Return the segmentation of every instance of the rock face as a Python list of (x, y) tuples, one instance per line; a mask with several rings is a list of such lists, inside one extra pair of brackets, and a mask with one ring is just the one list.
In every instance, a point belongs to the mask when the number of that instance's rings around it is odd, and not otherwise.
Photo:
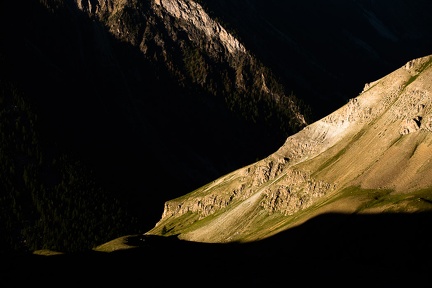
[(430, 204), (424, 204), (423, 200), (431, 198), (432, 176), (432, 137), (430, 120), (432, 115), (432, 55), (412, 60), (399, 69), (376, 81), (366, 84), (362, 93), (331, 114), (309, 125), (299, 132), (287, 138), (286, 142), (275, 152), (264, 159), (226, 175), (182, 197), (166, 202), (162, 218), (147, 234), (166, 235), (179, 234), (179, 238), (193, 241), (212, 242), (251, 241), (266, 237), (288, 228), (320, 213), (335, 211), (366, 213), (385, 211), (419, 211), (432, 209)]
[[(9, 182), (4, 189), (13, 195), (7, 199), (21, 199), (22, 192), (14, 187), (26, 187), (28, 175), (22, 173), (26, 164), (34, 171), (32, 186), (39, 189), (26, 189), (26, 198), (21, 209), (5, 203), (21, 216), (4, 212), (14, 221), (21, 223), (8, 225), (15, 239), (6, 241), (21, 243), (21, 231), (26, 231), (26, 242), (29, 247), (41, 245), (39, 240), (74, 247), (83, 247), (78, 242), (83, 240), (87, 246), (98, 238), (97, 233), (111, 237), (100, 230), (85, 234), (89, 237), (71, 237), (72, 241), (59, 240), (58, 226), (65, 231), (75, 224), (69, 216), (67, 225), (51, 225), (57, 217), (45, 217), (55, 205), (45, 206), (43, 213), (35, 212), (40, 208), (39, 202), (52, 203), (37, 197), (52, 197), (40, 191), (52, 191), (66, 169), (51, 164), (50, 157), (69, 156), (80, 163), (79, 171), (91, 170), (95, 174), (89, 175), (103, 194), (123, 201), (125, 207), (117, 211), (131, 211), (133, 220), (118, 221), (113, 233), (123, 233), (116, 229), (141, 231), (149, 229), (159, 217), (165, 201), (186, 193), (228, 172), (266, 156), (283, 142), (285, 137), (307, 125), (302, 110), (294, 95), (287, 95), (283, 87), (263, 64), (248, 51), (242, 43), (194, 1), (90, 0), (40, 0), (23, 2), (3, 1), (0, 10), (1, 35), (0, 60), (0, 111), (8, 111), (16, 105), (4, 100), (14, 96), (9, 91), (9, 85), (25, 97), (22, 101), (37, 112), (37, 118), (41, 121), (37, 128), (21, 127), (11, 119), (6, 120), (23, 135), (20, 140), (12, 130), (4, 129), (0, 132), (10, 135), (1, 138), (6, 147), (20, 147), (28, 157), (21, 157), (21, 151), (10, 153), (8, 149), (0, 149), (0, 158), (19, 162), (20, 169), (14, 169), (4, 160), (2, 177)], [(42, 142), (47, 144), (41, 151), (32, 143), (28, 151), (19, 141), (31, 142), (26, 133), (44, 134)], [(82, 198), (86, 198), (93, 189), (93, 182), (73, 177), (76, 181), (89, 186), (79, 188)], [(87, 199), (76, 198), (70, 210), (86, 209)], [(85, 221), (80, 230), (87, 231), (96, 220)], [(69, 184), (61, 188), (59, 195), (76, 188)], [(104, 198), (98, 205), (105, 207), (103, 201), (118, 203)], [(46, 160), (47, 164), (35, 159), (30, 154)], [(48, 157), (40, 156), (47, 150)], [(25, 166), (20, 158), (25, 158)]]
[(430, 54), (432, 23), (428, 13), (432, 8), (432, 3), (427, 1), (389, 0), (376, 1), (362, 0), (355, 1), (333, 0), (331, 4), (313, 0), (308, 0), (299, 2), (272, 0), (239, 0), (235, 2), (229, 0), (209, 1), (201, 0), (217, 17), (229, 23), (237, 29), (237, 33), (248, 49), (253, 52), (288, 83), (293, 83), (292, 89), (308, 103), (313, 111), (314, 121), (324, 117), (345, 104), (348, 99), (360, 92), (364, 82), (372, 81), (395, 70), (409, 60)]
[[(214, 150), (207, 155), (199, 155), (192, 160), (194, 167), (189, 168), (192, 172), (186, 177), (180, 176), (188, 183), (195, 183), (203, 171), (195, 171), (197, 162), (219, 176), (258, 158), (263, 158), (273, 151), (270, 146), (277, 147), (286, 137), (298, 131), (307, 125), (306, 108), (293, 93), (288, 94), (269, 69), (248, 51), (244, 45), (218, 22), (210, 17), (199, 3), (189, 0), (161, 0), (157, 1), (117, 0), (94, 0), (88, 1), (78, 0), (74, 4), (94, 21), (95, 30), (102, 30), (102, 25), (117, 39), (139, 51), (140, 55), (154, 70), (155, 76), (163, 83), (168, 82), (178, 84), (181, 89), (158, 94), (149, 97), (159, 98), (150, 102), (165, 102), (160, 109), (170, 111), (170, 119), (180, 118), (188, 133), (201, 136), (183, 136), (178, 140), (195, 154), (202, 150)], [(130, 109), (140, 120), (145, 113), (139, 113), (143, 95), (138, 95), (137, 99), (131, 100), (138, 105)], [(112, 61), (111, 48), (103, 43), (99, 47), (102, 56)], [(234, 159), (230, 153), (241, 159), (241, 165), (232, 165)], [(250, 157), (249, 149), (260, 151), (260, 156)], [(182, 128), (171, 126), (174, 132), (168, 132), (177, 136)], [(171, 157), (165, 157), (163, 166), (171, 165)], [(219, 156), (215, 150), (223, 151), (225, 145), (229, 151)], [(182, 169), (191, 164), (183, 162), (175, 168)], [(157, 146), (166, 145), (167, 140), (162, 138)], [(139, 94), (146, 93), (147, 87), (140, 87)], [(188, 95), (182, 98), (176, 95), (179, 91)], [(132, 72), (131, 78), (135, 77), (139, 72)], [(167, 75), (168, 81), (160, 75)], [(147, 120), (145, 125), (154, 120)], [(200, 181), (199, 186), (206, 182)]]
[[(230, 107), (245, 106), (245, 102), (258, 103), (258, 106), (270, 106), (291, 117), (291, 130), (296, 130), (306, 125), (306, 120), (295, 96), (286, 94), (281, 86), (275, 79), (271, 72), (252, 55), (247, 50), (242, 44), (219, 23), (209, 16), (199, 3), (189, 0), (156, 0), (143, 3), (135, 0), (87, 0), (75, 0), (77, 7), (90, 16), (98, 19), (108, 27), (111, 33), (120, 39), (138, 47), (148, 59), (160, 66), (164, 66), (174, 75), (180, 79), (186, 79), (200, 86), (210, 93), (219, 97), (223, 97)], [(247, 94), (249, 99), (231, 99), (234, 94)], [(250, 114), (263, 113), (256, 111)], [(224, 85), (219, 84), (224, 81)]]
[(159, 11), (159, 15), (161, 18), (163, 13), (167, 13), (178, 19), (187, 23), (190, 23), (194, 30), (201, 30), (205, 35), (209, 43), (207, 47), (215, 50), (211, 54), (219, 52), (217, 50), (216, 43), (219, 43), (228, 51), (229, 55), (235, 56), (236, 53), (246, 53), (245, 47), (234, 37), (230, 34), (217, 22), (210, 18), (200, 5), (192, 1), (181, 1), (159, 0), (155, 0), (153, 8), (155, 11)]

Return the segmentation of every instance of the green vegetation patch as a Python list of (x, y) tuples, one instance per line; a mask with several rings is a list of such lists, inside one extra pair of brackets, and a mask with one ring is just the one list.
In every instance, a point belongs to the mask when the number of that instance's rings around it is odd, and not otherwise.
[(168, 236), (177, 235), (184, 232), (195, 223), (199, 220), (199, 215), (195, 213), (189, 212), (177, 217), (171, 217), (162, 222), (157, 228), (153, 229), (153, 233), (159, 234), (163, 236)]
[(366, 130), (360, 130), (359, 132), (354, 135), (344, 148), (340, 149), (334, 156), (328, 159), (314, 172), (312, 176), (314, 176), (318, 173), (319, 173), (325, 169), (326, 169), (332, 165), (337, 162), (337, 161), (342, 155), (346, 153), (346, 152), (352, 144), (358, 140), (364, 135), (365, 131)]
[(219, 215), (226, 212), (226, 208), (220, 210), (213, 214), (211, 214), (201, 219), (198, 213), (189, 212), (184, 214), (180, 216), (174, 216), (167, 219), (162, 222), (157, 228), (153, 229), (153, 232), (165, 236), (169, 236), (176, 235), (189, 232), (205, 226), (212, 221)]
[(317, 170), (318, 171), (314, 173), (314, 175), (318, 172), (319, 172), (329, 167), (337, 161), (347, 150), (347, 146), (342, 149), (335, 155), (324, 162)]
[(363, 189), (359, 187), (355, 187), (354, 189), (349, 189), (343, 192), (350, 192), (352, 196), (356, 196), (363, 197), (366, 201), (357, 208), (357, 212), (361, 212), (363, 210), (375, 207), (386, 206), (384, 205), (392, 204), (394, 201), (399, 200), (389, 195), (394, 190), (388, 189)]
[(364, 189), (358, 186), (353, 186), (345, 188), (338, 196), (337, 200), (346, 197), (358, 197), (364, 200), (362, 204), (357, 208), (356, 212), (360, 213), (365, 210), (374, 208), (387, 207), (383, 210), (386, 212), (395, 212), (399, 213), (403, 212), (408, 213), (415, 211), (415, 212), (430, 211), (432, 210), (432, 187), (408, 193), (396, 193), (391, 189)]
[(416, 70), (417, 74), (413, 76), (410, 77), (410, 78), (405, 85), (404, 88), (408, 87), (411, 83), (415, 81), (419, 75), (429, 67), (432, 63), (432, 57), (430, 57), (428, 61), (424, 63)]

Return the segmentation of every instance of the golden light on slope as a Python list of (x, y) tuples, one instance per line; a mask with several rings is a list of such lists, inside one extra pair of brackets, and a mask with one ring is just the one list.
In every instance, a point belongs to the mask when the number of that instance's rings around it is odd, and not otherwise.
[(363, 92), (338, 110), (289, 137), (281, 148), (266, 158), (228, 174), (182, 197), (168, 201), (161, 220), (146, 234), (165, 235), (177, 235), (182, 239), (200, 242), (218, 242), (251, 241), (265, 238), (302, 223), (318, 215), (329, 212), (348, 213), (415, 212), (432, 210), (432, 80), (432, 56), (412, 60), (399, 69), (376, 81), (366, 84)]

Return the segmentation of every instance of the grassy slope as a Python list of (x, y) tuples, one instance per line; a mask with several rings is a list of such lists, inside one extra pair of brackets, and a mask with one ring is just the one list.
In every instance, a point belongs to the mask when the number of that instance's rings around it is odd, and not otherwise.
[[(336, 188), (309, 207), (289, 216), (276, 212), (268, 214), (260, 207), (263, 196), (263, 191), (278, 183), (274, 179), (261, 186), (244, 201), (235, 202), (211, 215), (199, 220), (194, 213), (162, 219), (149, 233), (159, 235), (178, 235), (182, 239), (209, 242), (252, 241), (265, 238), (299, 225), (319, 215), (331, 212), (346, 213), (379, 213), (390, 212), (405, 213), (431, 211), (432, 184), (431, 179), (432, 167), (429, 163), (432, 144), (432, 134), (426, 130), (415, 131), (406, 135), (399, 134), (404, 120), (416, 115), (417, 110), (410, 108), (426, 102), (422, 115), (427, 119), (430, 109), (427, 98), (417, 99), (420, 91), (430, 91), (430, 84), (427, 80), (431, 73), (430, 58), (424, 58), (410, 68), (398, 70), (380, 79), (370, 88), (357, 98), (358, 105), (348, 105), (291, 137), (313, 142), (310, 138), (325, 135), (325, 139), (319, 142), (315, 154), (308, 154), (293, 167), (298, 170), (311, 172), (312, 178), (321, 180), (334, 184)], [(227, 193), (232, 186), (233, 180), (241, 177), (241, 169), (216, 180), (220, 185), (202, 187), (180, 199), (190, 202), (206, 193)], [(289, 155), (294, 147), (288, 145), (278, 150), (277, 155)], [(320, 131), (324, 127), (331, 127), (325, 132)], [(349, 126), (343, 119), (351, 119)], [(322, 120), (331, 124), (321, 125)], [(184, 205), (183, 201), (178, 201), (178, 205)], [(415, 74), (415, 81), (410, 81)]]

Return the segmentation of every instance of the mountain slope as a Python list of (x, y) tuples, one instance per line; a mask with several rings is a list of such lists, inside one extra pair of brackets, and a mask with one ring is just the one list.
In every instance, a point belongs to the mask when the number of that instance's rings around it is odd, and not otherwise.
[(361, 0), (352, 1), (334, 0), (324, 2), (315, 0), (295, 1), (261, 0), (240, 0), (235, 2), (227, 0), (214, 1), (210, 0), (200, 0), (205, 7), (235, 31), (238, 38), (281, 78), (282, 82), (308, 103), (313, 111), (313, 122), (331, 113), (345, 104), (349, 97), (360, 92), (365, 81), (372, 81), (395, 70), (409, 60), (430, 54), (432, 43), (429, 36), (432, 32), (432, 21), (428, 14), (432, 7), (432, 2), (421, 0), (383, 0), (379, 1)]
[(432, 188), (432, 97), (432, 55), (412, 60), (402, 67), (384, 77), (366, 85), (362, 93), (339, 109), (288, 138), (282, 147), (266, 158), (221, 177), (186, 195), (166, 202), (161, 220), (146, 234), (165, 235), (177, 235), (180, 239), (202, 242), (254, 241), (274, 235), (325, 212), (363, 213), (394, 212), (418, 212), (431, 210)]
[(281, 145), (286, 137), (302, 128), (306, 124), (302, 106), (294, 94), (287, 93), (271, 72), (216, 20), (209, 17), (201, 6), (192, 1), (153, 1), (119, 0), (107, 1), (42, 0), (38, 1), (2, 1), (0, 12), (0, 116), (1, 202), (6, 209), (0, 210), (1, 234), (12, 247), (31, 250), (45, 248), (60, 250), (88, 249), (113, 237), (149, 229), (158, 218), (167, 199), (180, 196), (232, 170), (267, 156), (270, 151)]
[[(389, 31), (404, 40), (396, 45), (389, 45), (374, 33), (360, 34), (365, 43), (373, 43), (378, 50), (402, 56), (369, 63), (366, 70), (356, 61), (351, 69), (358, 70), (362, 79), (389, 61), (394, 65), (411, 53), (423, 51), (427, 45), (430, 17), (423, 17), (429, 2), (419, 0), (391, 7), (388, 17), (397, 21), (386, 22), (384, 6), (368, 6), (365, 14), (349, 8), (353, 2), (343, 5), (317, 5), (311, 0), (286, 8), (294, 2), (255, 1), (213, 2), (225, 9), (216, 9), (207, 1), (199, 1), (205, 8), (193, 1), (81, 0), (41, 0), (37, 1), (2, 1), (0, 12), (0, 123), (0, 180), (2, 205), (0, 234), (7, 239), (2, 247), (30, 250), (45, 248), (60, 250), (86, 249), (113, 237), (149, 230), (159, 218), (166, 200), (176, 198), (222, 175), (267, 156), (281, 146), (287, 137), (307, 124), (307, 107), (291, 91), (297, 93), (296, 85), (312, 88), (319, 92), (309, 94), (313, 105), (334, 104), (332, 96), (322, 101), (321, 86), (307, 83), (324, 82), (333, 86), (346, 85), (346, 81), (335, 81), (316, 66), (348, 75), (347, 65), (340, 69), (339, 64), (349, 59), (363, 59), (364, 48), (350, 50), (360, 45), (342, 45), (334, 39), (348, 39), (332, 27), (343, 19), (372, 19), (369, 14), (373, 12), (386, 28), (395, 24), (399, 29)], [(347, 50), (347, 54), (339, 54), (340, 50), (322, 49), (328, 43)], [(220, 11), (239, 17), (235, 23), (222, 16)], [(326, 21), (328, 13), (317, 13), (332, 8), (333, 21)], [(301, 180), (310, 176), (295, 172), (290, 177)], [(307, 57), (298, 57), (298, 51), (307, 51)], [(294, 77), (294, 81), (286, 81), (285, 72)], [(324, 66), (315, 55), (325, 56)], [(232, 187), (237, 192), (244, 189), (241, 185)], [(331, 39), (323, 35), (332, 30)], [(262, 60), (271, 65), (272, 69), (262, 64)], [(323, 188), (331, 184), (318, 182)], [(293, 22), (287, 26), (286, 18)]]

